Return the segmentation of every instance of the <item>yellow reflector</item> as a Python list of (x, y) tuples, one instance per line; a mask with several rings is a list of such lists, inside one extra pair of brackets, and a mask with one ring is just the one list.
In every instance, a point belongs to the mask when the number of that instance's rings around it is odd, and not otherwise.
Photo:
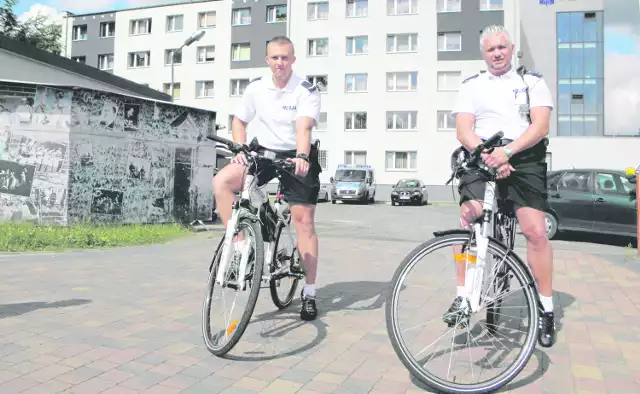
[(455, 253), (454, 256), (454, 260), (457, 262), (467, 262), (471, 264), (475, 264), (476, 262), (476, 256), (474, 255), (469, 254), (465, 253)]

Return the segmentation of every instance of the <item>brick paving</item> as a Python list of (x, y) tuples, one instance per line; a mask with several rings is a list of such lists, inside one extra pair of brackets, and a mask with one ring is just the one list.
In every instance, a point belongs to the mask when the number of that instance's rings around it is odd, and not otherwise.
[[(321, 266), (318, 289), (319, 320), (307, 324), (298, 321), (298, 300), (286, 311), (277, 311), (263, 288), (254, 316), (256, 320), (227, 360), (208, 354), (201, 337), (201, 306), (208, 265), (219, 232), (209, 232), (165, 245), (110, 250), (48, 254), (0, 255), (0, 393), (264, 393), (422, 393), (426, 390), (412, 380), (395, 355), (387, 338), (384, 316), (384, 290), (398, 262), (417, 243), (396, 240), (360, 239), (355, 243), (342, 236), (321, 233)], [(537, 349), (525, 370), (505, 390), (512, 393), (640, 393), (640, 278), (638, 272), (592, 253), (564, 248), (555, 252), (555, 285), (560, 329), (556, 346), (548, 350)]]

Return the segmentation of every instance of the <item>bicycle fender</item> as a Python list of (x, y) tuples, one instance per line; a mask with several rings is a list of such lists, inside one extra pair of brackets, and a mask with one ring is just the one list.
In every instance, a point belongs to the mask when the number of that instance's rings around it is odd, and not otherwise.
[(449, 229), (451, 230), (436, 231), (432, 234), (437, 237), (440, 237), (448, 235), (457, 234), (463, 235), (468, 234), (472, 233), (471, 232), (470, 230), (462, 229)]

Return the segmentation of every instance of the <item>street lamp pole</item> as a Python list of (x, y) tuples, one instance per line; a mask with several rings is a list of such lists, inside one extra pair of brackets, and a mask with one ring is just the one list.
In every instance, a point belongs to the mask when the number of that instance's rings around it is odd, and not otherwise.
[(180, 53), (183, 47), (191, 45), (192, 43), (200, 40), (205, 34), (205, 30), (198, 30), (185, 40), (183, 44), (176, 50), (172, 52), (171, 59), (171, 86), (170, 84), (172, 100), (173, 99), (174, 87), (174, 68), (175, 58), (176, 54)]

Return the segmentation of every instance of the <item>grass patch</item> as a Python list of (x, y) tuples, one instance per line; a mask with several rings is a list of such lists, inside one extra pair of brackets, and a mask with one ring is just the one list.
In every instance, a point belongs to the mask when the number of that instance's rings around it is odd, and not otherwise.
[(28, 223), (0, 223), (0, 251), (9, 252), (40, 251), (56, 251), (68, 249), (89, 249), (128, 246), (156, 243), (160, 243), (192, 233), (189, 229), (179, 224), (127, 225), (91, 225), (59, 226), (44, 225), (40, 226)]

